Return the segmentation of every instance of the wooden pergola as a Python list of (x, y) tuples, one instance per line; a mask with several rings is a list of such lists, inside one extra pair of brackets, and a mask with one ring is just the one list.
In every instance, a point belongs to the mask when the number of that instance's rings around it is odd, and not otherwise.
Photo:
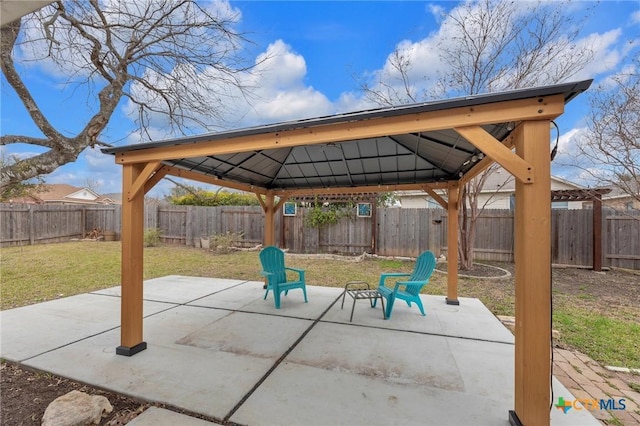
[[(287, 199), (298, 196), (382, 192), (402, 190), (424, 190), (448, 211), (448, 279), (446, 303), (458, 305), (457, 276), (459, 188), (495, 161), (516, 178), (515, 255), (515, 409), (508, 414), (512, 424), (543, 425), (550, 423), (551, 386), (551, 258), (550, 122), (562, 114), (566, 103), (590, 86), (591, 80), (544, 87), (476, 96), (318, 118), (158, 142), (106, 149), (123, 168), (121, 342), (117, 354), (131, 356), (147, 348), (143, 336), (143, 239), (144, 195), (165, 176), (170, 175), (255, 193), (265, 213), (264, 243), (275, 244), (274, 217)], [(447, 196), (440, 196), (434, 190), (445, 190)]]

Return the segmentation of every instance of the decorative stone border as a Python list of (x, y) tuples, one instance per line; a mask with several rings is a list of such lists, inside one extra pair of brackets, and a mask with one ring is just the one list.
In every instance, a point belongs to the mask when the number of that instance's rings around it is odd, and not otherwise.
[[(496, 276), (478, 276), (462, 274), (458, 273), (458, 277), (468, 278), (485, 279), (493, 280), (494, 279), (502, 279), (511, 277), (513, 275), (508, 271), (499, 267), (482, 263), (474, 262), (477, 264), (481, 265), (485, 267), (496, 269), (502, 272), (504, 275)], [(435, 271), (446, 275), (448, 271), (443, 271), (436, 268)], [(445, 262), (437, 262), (440, 263), (447, 263)]]

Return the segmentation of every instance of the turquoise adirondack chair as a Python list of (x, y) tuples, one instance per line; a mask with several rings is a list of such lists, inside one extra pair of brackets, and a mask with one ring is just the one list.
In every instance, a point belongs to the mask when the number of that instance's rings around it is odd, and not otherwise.
[[(425, 251), (419, 255), (416, 261), (413, 273), (409, 274), (405, 273), (383, 273), (380, 278), (378, 291), (386, 300), (386, 318), (390, 319), (395, 300), (400, 299), (405, 301), (411, 308), (411, 303), (415, 302), (423, 316), (425, 315), (424, 309), (419, 295), (421, 290), (428, 282), (436, 266), (436, 260), (434, 254), (430, 251)], [(389, 278), (393, 278), (398, 279), (393, 287), (385, 285), (385, 281)], [(398, 280), (403, 277), (408, 277), (408, 280)], [(378, 302), (376, 298), (373, 307)]]
[[(287, 295), (289, 290), (298, 288), (302, 289), (305, 303), (308, 302), (307, 298), (305, 280), (305, 270), (285, 267), (284, 258), (284, 252), (275, 246), (267, 246), (261, 251), (259, 256), (262, 266), (261, 274), (267, 278), (267, 284), (264, 298), (266, 301), (269, 291), (273, 291), (276, 309), (280, 309), (280, 300), (282, 291)], [(287, 271), (291, 271), (298, 274), (297, 280), (287, 281)]]

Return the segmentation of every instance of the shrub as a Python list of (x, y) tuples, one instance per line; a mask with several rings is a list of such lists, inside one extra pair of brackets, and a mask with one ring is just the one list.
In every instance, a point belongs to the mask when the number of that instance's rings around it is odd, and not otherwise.
[(197, 190), (197, 191), (178, 196), (170, 196), (169, 201), (174, 205), (187, 205), (210, 206), (255, 206), (259, 205), (259, 201), (254, 194), (222, 191), (216, 192), (201, 190)]
[(347, 205), (332, 204), (325, 207), (317, 204), (307, 211), (305, 215), (305, 221), (308, 226), (317, 228), (338, 223), (342, 217), (351, 217), (353, 214), (353, 206)]
[(144, 247), (151, 247), (158, 246), (161, 241), (162, 230), (155, 228), (145, 230), (143, 240), (144, 238)]
[(242, 232), (232, 232), (228, 231), (223, 234), (215, 234), (209, 237), (210, 243), (210, 248), (216, 252), (225, 254), (233, 251), (234, 244), (235, 242), (243, 239), (244, 233)]

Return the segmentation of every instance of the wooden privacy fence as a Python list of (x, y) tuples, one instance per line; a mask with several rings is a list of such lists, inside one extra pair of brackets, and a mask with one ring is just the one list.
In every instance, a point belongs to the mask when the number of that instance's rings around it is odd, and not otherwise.
[[(447, 224), (446, 211), (439, 209), (378, 208), (375, 217), (358, 217), (354, 214), (333, 225), (316, 228), (308, 226), (305, 219), (309, 212), (307, 208), (298, 208), (296, 216), (276, 216), (276, 241), (282, 247), (298, 253), (328, 253), (359, 254), (366, 252), (387, 256), (415, 257), (424, 250), (432, 250), (437, 256), (447, 252)], [(121, 206), (37, 205), (18, 205), (0, 204), (0, 246), (25, 245), (70, 240), (96, 229), (115, 232), (118, 240), (121, 227)], [(230, 232), (243, 234), (242, 244), (247, 247), (263, 243), (264, 215), (260, 207), (227, 206), (223, 207), (171, 206), (147, 204), (145, 208), (145, 229), (161, 229), (163, 241), (193, 246), (202, 237)], [(592, 266), (592, 210), (552, 210), (552, 262), (558, 264)], [(640, 270), (640, 212), (630, 213), (604, 209), (602, 217), (603, 265)], [(475, 256), (476, 260), (513, 261), (514, 213), (507, 210), (486, 210), (476, 224)]]

